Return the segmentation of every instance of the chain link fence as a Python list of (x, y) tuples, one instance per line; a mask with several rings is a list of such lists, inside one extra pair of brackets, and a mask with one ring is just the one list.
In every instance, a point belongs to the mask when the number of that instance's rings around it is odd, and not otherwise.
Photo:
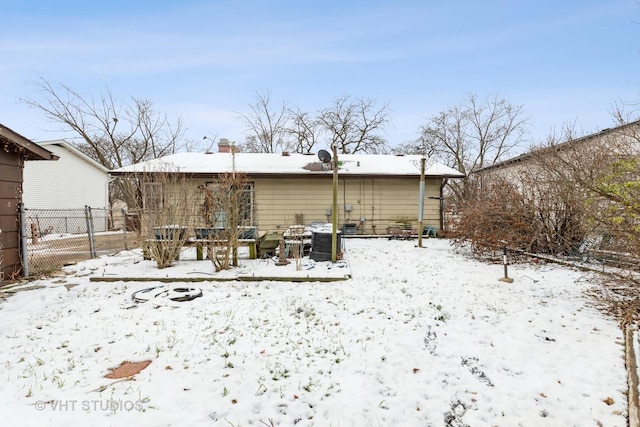
[(103, 209), (86, 207), (82, 209), (25, 209), (25, 229), (27, 244), (27, 259), (29, 276), (36, 276), (49, 274), (67, 265), (99, 256), (115, 253), (122, 250), (132, 249), (139, 246), (139, 235), (135, 230), (127, 227), (126, 215), (123, 210)]

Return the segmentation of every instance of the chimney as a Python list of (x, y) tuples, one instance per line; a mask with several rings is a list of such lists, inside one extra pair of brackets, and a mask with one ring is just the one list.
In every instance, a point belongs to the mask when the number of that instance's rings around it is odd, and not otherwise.
[(229, 153), (231, 152), (229, 140), (225, 138), (220, 138), (218, 145), (218, 152), (221, 153)]

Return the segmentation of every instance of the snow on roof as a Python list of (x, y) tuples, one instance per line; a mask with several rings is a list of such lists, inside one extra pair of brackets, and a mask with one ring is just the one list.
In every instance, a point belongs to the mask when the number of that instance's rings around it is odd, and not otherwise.
[[(293, 153), (289, 155), (270, 153), (236, 153), (234, 157), (231, 153), (179, 153), (128, 166), (111, 171), (114, 175), (139, 172), (160, 172), (165, 171), (200, 174), (207, 173), (222, 173), (234, 171), (253, 175), (262, 174), (272, 174), (276, 175), (291, 174), (308, 174), (315, 175), (332, 173), (329, 165), (323, 166), (317, 156)], [(404, 155), (340, 154), (338, 158), (340, 175), (370, 175), (413, 176), (420, 175), (420, 155)], [(425, 175), (430, 176), (459, 178), (465, 176), (461, 172), (431, 160), (427, 158)]]

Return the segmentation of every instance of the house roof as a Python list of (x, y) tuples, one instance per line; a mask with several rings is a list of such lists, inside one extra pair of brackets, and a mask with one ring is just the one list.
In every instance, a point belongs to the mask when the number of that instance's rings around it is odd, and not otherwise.
[[(604, 129), (598, 132), (581, 137), (573, 139), (554, 145), (554, 148), (568, 147), (588, 141), (606, 136), (623, 130), (627, 128), (640, 125), (640, 120), (629, 122), (613, 128)], [(488, 166), (471, 171), (473, 174), (487, 171), (507, 166), (525, 161), (532, 157), (537, 153), (546, 150), (551, 147), (546, 147), (531, 151), (512, 158), (501, 161)]]
[(66, 141), (61, 139), (62, 140), (57, 140), (39, 141), (38, 144), (43, 147), (49, 149), (59, 155), (58, 157), (64, 155), (58, 150), (56, 150), (56, 147), (61, 147), (72, 153), (81, 159), (97, 169), (103, 172), (108, 173), (109, 169), (91, 158), (83, 153), (73, 146)]
[[(251, 175), (324, 175), (333, 173), (328, 164), (324, 165), (316, 155), (310, 155), (294, 153), (287, 155), (271, 153), (209, 153), (179, 153), (110, 171), (114, 175), (150, 172), (177, 172), (191, 174), (214, 174), (234, 171)], [(358, 176), (419, 176), (421, 155), (385, 155), (363, 154), (340, 154), (338, 158), (340, 174)], [(454, 169), (427, 159), (425, 176), (433, 177), (462, 178), (464, 174)]]
[(58, 157), (48, 150), (42, 147), (7, 127), (1, 124), (0, 125), (0, 141), (14, 145), (20, 151), (22, 151), (25, 156), (26, 160), (58, 160)]

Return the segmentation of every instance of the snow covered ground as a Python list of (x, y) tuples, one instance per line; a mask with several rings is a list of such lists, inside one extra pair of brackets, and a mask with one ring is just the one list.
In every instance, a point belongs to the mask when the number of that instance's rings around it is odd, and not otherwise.
[[(626, 426), (626, 378), (622, 332), (615, 322), (594, 309), (582, 292), (594, 285), (582, 272), (554, 264), (510, 265), (511, 285), (500, 281), (504, 268), (469, 259), (445, 240), (425, 239), (425, 248), (415, 248), (416, 242), (354, 239), (346, 242), (346, 264), (304, 263), (302, 272), (295, 272), (295, 264), (274, 268), (269, 260), (244, 260), (234, 274), (264, 276), (268, 271), (314, 277), (352, 275), (352, 279), (327, 283), (311, 282), (242, 281), (179, 283), (175, 286), (201, 288), (203, 296), (189, 302), (174, 302), (162, 297), (138, 305), (131, 300), (133, 292), (154, 286), (172, 286), (157, 282), (95, 282), (90, 277), (219, 277), (209, 262), (184, 259), (172, 267), (159, 271), (136, 250), (71, 266), (67, 276), (29, 283), (43, 288), (18, 293), (0, 302), (0, 423), (9, 426), (74, 425), (117, 426)], [(103, 377), (122, 362), (152, 360), (148, 367), (130, 379), (118, 380)]]

